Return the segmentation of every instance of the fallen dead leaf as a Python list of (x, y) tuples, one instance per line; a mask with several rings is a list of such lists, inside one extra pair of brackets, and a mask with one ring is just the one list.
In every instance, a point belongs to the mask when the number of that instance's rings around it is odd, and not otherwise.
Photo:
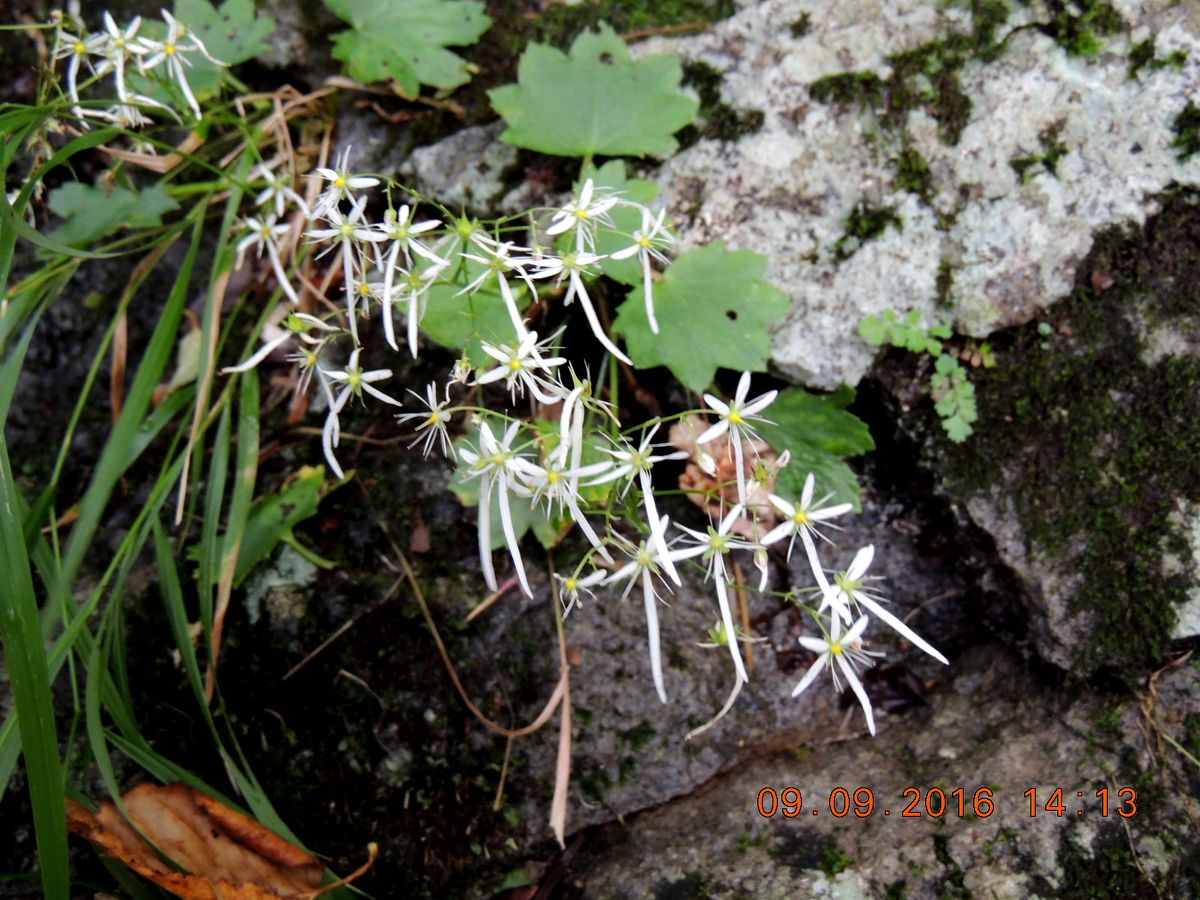
[[(313, 898), (347, 882), (320, 887), (325, 863), (250, 818), (184, 784), (178, 783), (165, 786), (144, 784), (132, 789), (122, 797), (132, 825), (111, 802), (103, 804), (95, 814), (72, 800), (67, 800), (68, 827), (73, 833), (85, 837), (137, 873), (183, 900), (272, 900), (276, 898)], [(369, 863), (351, 878), (355, 878), (374, 862), (376, 848), (371, 844)]]

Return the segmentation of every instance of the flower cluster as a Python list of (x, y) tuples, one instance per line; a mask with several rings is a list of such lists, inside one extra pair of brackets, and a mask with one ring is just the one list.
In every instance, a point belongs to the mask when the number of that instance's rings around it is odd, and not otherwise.
[[(873, 551), (866, 547), (845, 572), (826, 573), (816, 543), (830, 541), (823, 529), (852, 508), (816, 496), (811, 474), (798, 498), (773, 494), (776, 475), (788, 462), (788, 453), (767, 455), (758, 431), (778, 393), (772, 390), (751, 398), (751, 373), (743, 373), (730, 401), (705, 393), (704, 408), (678, 417), (691, 431), (688, 451), (657, 442), (662, 419), (623, 432), (613, 407), (593, 395), (593, 382), (576, 374), (561, 344), (562, 328), (545, 337), (550, 300), (581, 311), (596, 342), (612, 360), (631, 362), (607, 333), (592, 297), (592, 284), (605, 258), (598, 250), (600, 230), (616, 231), (611, 214), (620, 207), (637, 207), (641, 224), (610, 257), (641, 259), (648, 319), (657, 331), (652, 288), (655, 269), (673, 241), (662, 214), (585, 180), (567, 203), (533, 218), (529, 232), (490, 233), (473, 220), (421, 216), (414, 205), (388, 203), (381, 216), (370, 213), (381, 178), (352, 171), (347, 147), (332, 166), (318, 166), (319, 194), (309, 206), (293, 188), (293, 176), (262, 166), (256, 172), (258, 214), (244, 218), (239, 251), (265, 254), (278, 287), (279, 309), (260, 349), (233, 371), (252, 368), (292, 341), (303, 385), (315, 379), (325, 406), (323, 446), (328, 465), (339, 477), (344, 473), (337, 457), (342, 414), (351, 400), (401, 406), (387, 390), (391, 368), (365, 369), (362, 323), (378, 317), (387, 345), (399, 352), (398, 326), (410, 355), (419, 354), (421, 324), (431, 305), (465, 296), (493, 303), (507, 336), (478, 342), (476, 363), (460, 362), (447, 382), (408, 392), (420, 409), (397, 416), (427, 455), (438, 449), (458, 468), (458, 480), (477, 497), (477, 536), (482, 575), (490, 591), (500, 590), (492, 543), (505, 548), (519, 589), (533, 597), (517, 524), (534, 513), (558, 525), (575, 525), (589, 546), (569, 575), (556, 576), (565, 616), (603, 585), (627, 597), (638, 588), (643, 599), (652, 682), (661, 701), (668, 700), (659, 637), (660, 605), (681, 582), (680, 565), (699, 561), (715, 595), (715, 642), (728, 650), (737, 690), (749, 679), (731, 603), (731, 553), (749, 553), (767, 585), (767, 547), (785, 542), (789, 558), (799, 537), (817, 585), (811, 610), (824, 638), (804, 638), (804, 646), (819, 654), (797, 694), (825, 667), (848, 682), (862, 703), (872, 732), (875, 720), (855, 668), (871, 663), (861, 641), (871, 618), (878, 619), (939, 660), (945, 659), (888, 610), (865, 576)], [(714, 522), (704, 530), (674, 524), (658, 510), (654, 473), (658, 464), (692, 460), (715, 482), (704, 498)], [(557, 427), (547, 429), (515, 413), (452, 402), (452, 391), (464, 387), (502, 407), (531, 402), (542, 417), (557, 416)], [(325, 259), (325, 277), (300, 278), (301, 267)], [(454, 441), (449, 429), (456, 420), (465, 423), (468, 435)], [(525, 297), (538, 300), (530, 319), (522, 312)]]
[[(173, 85), (179, 90), (192, 116), (201, 119), (201, 109), (189, 82), (188, 69), (194, 65), (188, 56), (197, 55), (216, 65), (224, 64), (211, 56), (202, 41), (169, 12), (162, 10), (166, 33), (157, 39), (142, 32), (141, 16), (134, 17), (124, 28), (119, 27), (109, 12), (104, 13), (104, 29), (91, 34), (76, 26), (77, 34), (70, 31), (61, 19), (56, 33), (53, 59), (67, 61), (66, 86), (74, 114), (81, 119), (90, 118), (129, 128), (141, 127), (148, 122), (143, 110), (157, 110), (179, 119), (177, 111), (161, 101), (133, 90), (127, 77), (131, 69), (143, 76), (152, 75)], [(85, 107), (80, 97), (80, 72), (86, 68), (96, 80), (112, 75), (117, 102), (105, 108)]]

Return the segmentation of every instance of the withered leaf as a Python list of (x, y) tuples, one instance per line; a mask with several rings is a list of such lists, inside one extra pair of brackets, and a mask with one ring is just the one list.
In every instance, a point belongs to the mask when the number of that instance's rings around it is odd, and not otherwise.
[[(321, 893), (320, 883), (325, 866), (320, 860), (282, 838), (253, 819), (181, 783), (162, 786), (143, 784), (125, 793), (123, 801), (136, 830), (112, 803), (104, 803), (95, 814), (68, 798), (68, 829), (105, 849), (112, 857), (176, 896), (188, 900), (267, 900), (274, 898), (309, 898)], [(169, 864), (138, 834), (138, 830), (171, 860)]]

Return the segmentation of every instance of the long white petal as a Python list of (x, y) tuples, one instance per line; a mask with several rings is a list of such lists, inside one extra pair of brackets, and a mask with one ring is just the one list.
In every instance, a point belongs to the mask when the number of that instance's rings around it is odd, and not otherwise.
[(724, 578), (716, 578), (716, 590), (721, 613), (721, 617), (733, 661), (738, 678), (744, 682), (749, 680), (743, 662), (732, 618)]
[(853, 597), (856, 602), (870, 610), (873, 614), (906, 638), (911, 643), (944, 664), (948, 664), (948, 659), (894, 615), (872, 599), (865, 592), (855, 591)]
[(642, 572), (645, 611), (647, 620), (648, 638), (652, 675), (656, 691), (662, 703), (667, 703), (662, 667), (658, 617), (657, 610), (657, 598), (653, 589), (652, 574), (648, 568)]
[(642, 469), (639, 473), (639, 479), (643, 494), (643, 500), (647, 515), (647, 523), (650, 529), (652, 544), (665, 572), (676, 585), (681, 585), (681, 580), (674, 566), (666, 544), (663, 525), (658, 514), (648, 470)]
[(504, 536), (511, 555), (519, 582), (526, 596), (532, 598), (533, 594), (528, 583), (513, 523), (506, 484), (503, 473), (497, 475), (499, 493), (500, 515)]
[(874, 736), (876, 731), (872, 708), (868, 697), (851, 664), (839, 655), (837, 661), (851, 688), (859, 700), (865, 715), (870, 733)]
[(491, 591), (497, 591), (498, 585), (493, 564), (491, 547), (490, 528), (490, 495), (492, 487), (486, 477), (480, 487), (480, 493), (478, 513), (478, 547), (482, 572), (484, 576), (485, 583)]
[(795, 687), (792, 692), (793, 697), (797, 696), (803, 692), (815, 679), (823, 669), (828, 660), (828, 653), (819, 656), (810, 667), (801, 680)]

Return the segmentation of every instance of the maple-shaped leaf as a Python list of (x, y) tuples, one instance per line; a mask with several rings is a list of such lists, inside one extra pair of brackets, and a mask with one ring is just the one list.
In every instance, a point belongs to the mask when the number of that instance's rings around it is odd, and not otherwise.
[(875, 445), (866, 424), (846, 408), (855, 398), (854, 388), (844, 387), (833, 394), (819, 396), (801, 388), (791, 388), (783, 391), (763, 414), (774, 424), (759, 426), (758, 433), (779, 453), (790, 452), (790, 462), (777, 476), (775, 493), (794, 502), (799, 500), (807, 474), (814, 474), (817, 498), (832, 492), (832, 503), (850, 502), (860, 510), (860, 490), (856, 477), (843, 458), (869, 452)]
[[(347, 882), (321, 887), (325, 866), (319, 859), (272, 832), (253, 819), (182, 783), (163, 786), (142, 784), (125, 793), (122, 801), (129, 820), (111, 803), (105, 803), (94, 813), (69, 798), (66, 802), (69, 830), (95, 843), (132, 870), (183, 900), (274, 900), (278, 898), (313, 898)], [(160, 856), (147, 840), (167, 857)]]
[(639, 369), (664, 365), (687, 387), (697, 393), (709, 388), (718, 367), (744, 371), (765, 371), (770, 351), (769, 327), (792, 308), (785, 294), (762, 279), (768, 262), (764, 256), (749, 250), (726, 251), (723, 240), (680, 254), (653, 288), (653, 300), (660, 333), (651, 331), (645, 308), (644, 289), (638, 288), (623, 302), (614, 321), (613, 330), (625, 336), (627, 351)]
[(70, 182), (50, 192), (49, 208), (66, 220), (50, 235), (54, 239), (73, 246), (87, 244), (125, 228), (153, 227), (161, 224), (163, 214), (177, 210), (180, 205), (168, 195), (165, 185), (160, 184), (138, 191), (117, 187), (109, 190), (76, 182)]
[(347, 74), (361, 82), (394, 81), (401, 94), (407, 97), (416, 97), (422, 84), (442, 89), (454, 88), (469, 81), (472, 67), (446, 47), (473, 44), (490, 26), (491, 20), (484, 11), (484, 4), (475, 0), (326, 0), (326, 5), (338, 16), (351, 25), (351, 29), (333, 36), (333, 57), (345, 63)]
[(682, 67), (677, 57), (660, 54), (633, 61), (623, 40), (605, 23), (598, 33), (583, 32), (574, 42), (568, 54), (542, 44), (529, 44), (520, 58), (517, 83), (489, 91), (492, 106), (503, 118), (507, 126), (500, 139), (505, 142), (544, 153), (567, 156), (666, 156), (678, 149), (673, 134), (691, 122), (698, 109), (698, 99), (681, 91)]

